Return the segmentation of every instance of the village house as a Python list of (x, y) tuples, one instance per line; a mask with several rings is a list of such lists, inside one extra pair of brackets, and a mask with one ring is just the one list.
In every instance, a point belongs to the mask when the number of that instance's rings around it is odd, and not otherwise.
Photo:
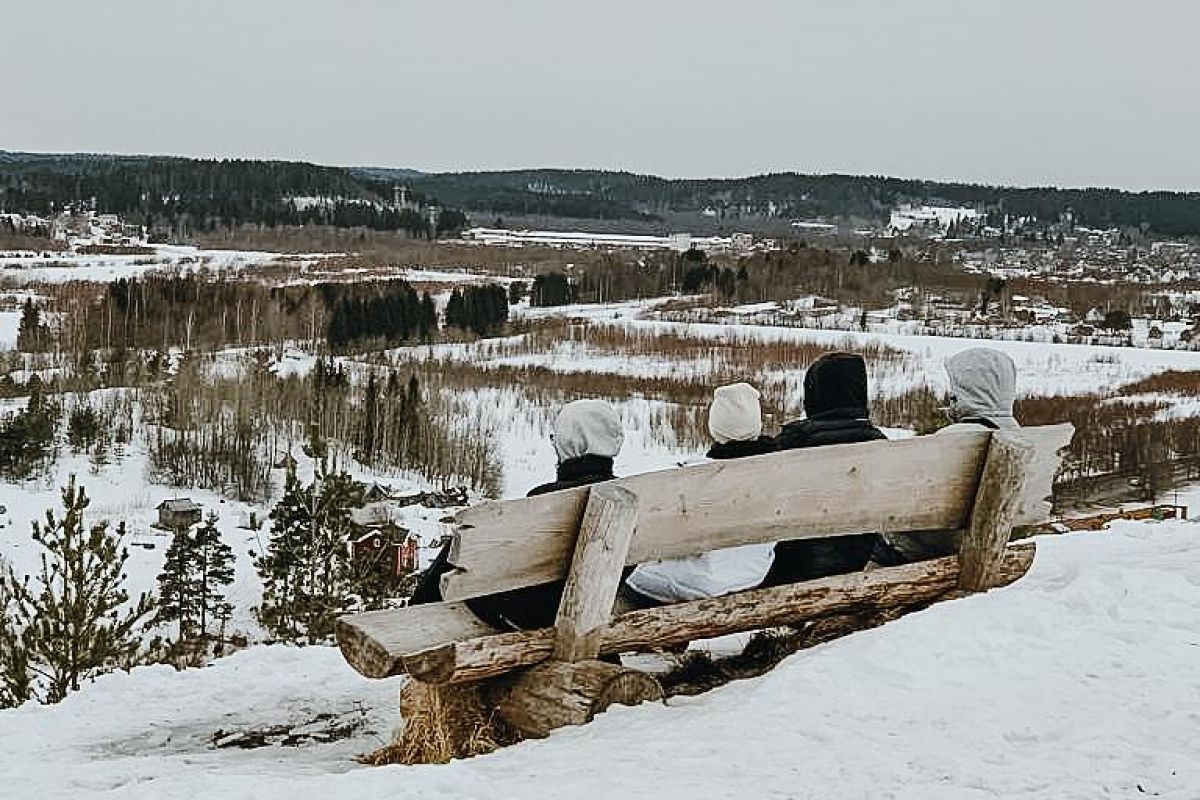
[(386, 569), (396, 576), (402, 576), (417, 571), (419, 564), (419, 536), (392, 523), (387, 523), (372, 528), (350, 542), (350, 555), (354, 562), (372, 561), (381, 569)]

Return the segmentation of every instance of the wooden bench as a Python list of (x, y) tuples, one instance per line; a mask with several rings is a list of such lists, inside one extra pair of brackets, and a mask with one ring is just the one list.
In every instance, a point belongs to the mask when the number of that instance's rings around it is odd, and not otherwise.
[[(917, 605), (1011, 583), (1027, 572), (1034, 555), (1033, 542), (1008, 543), (1013, 527), (1038, 524), (1049, 518), (1051, 484), (1073, 427), (1060, 425), (1008, 431), (985, 431), (791, 451), (645, 474), (520, 500), (482, 503), (457, 514), (449, 561), (456, 568), (442, 578), (443, 603), (343, 616), (336, 637), (346, 660), (363, 675), (379, 678), (405, 673), (424, 683), (445, 685), (495, 680), (504, 690), (489, 695), (502, 715), (525, 734), (540, 735), (561, 724), (586, 721), (610, 702), (632, 702), (655, 695), (653, 679), (596, 659), (600, 655), (652, 649), (735, 632), (817, 620), (862, 610)], [(960, 555), (899, 566), (612, 615), (622, 569), (627, 565), (746, 544), (873, 532), (894, 534), (962, 530)], [(554, 627), (502, 633), (469, 612), (463, 600), (562, 579), (567, 581)]]

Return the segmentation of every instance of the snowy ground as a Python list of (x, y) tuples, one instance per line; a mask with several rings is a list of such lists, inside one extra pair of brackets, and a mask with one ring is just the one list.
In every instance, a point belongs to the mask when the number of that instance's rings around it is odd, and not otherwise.
[[(727, 325), (712, 323), (678, 323), (623, 319), (610, 323), (626, 325), (631, 328), (685, 333), (693, 337), (721, 337), (733, 334), (742, 337), (757, 337), (769, 341), (789, 340), (827, 343), (850, 349), (862, 344), (884, 344), (912, 353), (919, 363), (914, 379), (938, 388), (945, 388), (944, 359), (958, 352), (974, 347), (990, 347), (1008, 353), (1018, 365), (1018, 390), (1023, 394), (1069, 394), (1095, 392), (1166, 370), (1200, 370), (1200, 352), (1011, 341), (977, 340), (952, 337), (854, 332), (746, 325)], [(604, 317), (597, 315), (591, 318), (602, 322)]]
[[(57, 283), (72, 281), (108, 282), (123, 278), (131, 278), (150, 271), (181, 269), (237, 270), (265, 265), (282, 257), (277, 254), (265, 252), (226, 250), (206, 250), (191, 246), (177, 245), (152, 245), (153, 254), (87, 254), (70, 252), (32, 253), (0, 253), (0, 274), (7, 282), (20, 284), (40, 282)], [(315, 260), (325, 257), (322, 253), (309, 256), (287, 257), (293, 261)]]
[[(1200, 795), (1200, 669), (1200, 523), (1118, 523), (1110, 533), (1044, 538), (1031, 573), (1012, 587), (941, 605), (885, 626), (794, 655), (766, 676), (665, 705), (611, 710), (586, 727), (560, 730), (544, 741), (520, 744), (499, 753), (446, 766), (366, 768), (349, 759), (384, 742), (392, 725), (399, 679), (374, 682), (360, 678), (329, 648), (260, 647), (179, 675), (159, 666), (104, 677), (56, 706), (0, 711), (0, 774), (24, 796), (44, 798), (289, 798), (296, 796), (375, 798), (690, 798), (747, 797), (1054, 798), (1142, 797), (1195, 798)], [(213, 734), (308, 722), (323, 713), (363, 724), (349, 740), (243, 750), (214, 748)]]

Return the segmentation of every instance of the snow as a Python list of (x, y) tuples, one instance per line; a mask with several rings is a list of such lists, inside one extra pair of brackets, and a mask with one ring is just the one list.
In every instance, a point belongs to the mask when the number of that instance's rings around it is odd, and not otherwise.
[(22, 313), (19, 309), (14, 311), (0, 311), (0, 350), (11, 350), (16, 348), (17, 339)]
[[(697, 337), (720, 338), (756, 338), (762, 341), (804, 341), (828, 344), (852, 350), (869, 344), (882, 344), (910, 352), (917, 360), (914, 369), (907, 370), (909, 383), (924, 383), (936, 388), (945, 388), (944, 359), (966, 349), (984, 347), (1000, 350), (1014, 358), (1018, 368), (1018, 391), (1024, 395), (1074, 394), (1096, 392), (1167, 370), (1200, 370), (1200, 352), (1189, 351), (997, 340), (871, 332), (859, 332), (771, 326), (706, 323), (683, 323), (622, 318), (608, 323)], [(897, 393), (907, 387), (897, 385), (886, 388), (887, 393)], [(605, 317), (598, 315), (591, 318), (594, 322), (607, 322)]]
[(901, 232), (906, 231), (918, 223), (935, 225), (941, 230), (945, 230), (953, 222), (972, 220), (982, 216), (977, 210), (968, 207), (920, 206), (903, 205), (891, 211), (889, 223), (890, 228)]
[(314, 263), (330, 254), (313, 254), (286, 256), (268, 252), (229, 250), (209, 250), (183, 245), (149, 245), (154, 254), (87, 254), (71, 252), (34, 253), (0, 252), (0, 275), (9, 284), (62, 283), (73, 281), (109, 282), (122, 278), (132, 278), (154, 271), (189, 270), (204, 268), (220, 271), (233, 271), (264, 266), (282, 258), (293, 264)]
[[(793, 655), (767, 675), (661, 705), (612, 709), (585, 727), (573, 728), (487, 756), (443, 766), (370, 768), (354, 765), (350, 757), (381, 745), (395, 722), (395, 697), (401, 679), (370, 681), (357, 676), (332, 648), (256, 647), (200, 669), (176, 673), (163, 666), (103, 677), (58, 705), (0, 711), (0, 774), (29, 797), (192, 798), (407, 797), (506, 798), (561, 795), (574, 798), (779, 797), (1004, 798), (1197, 797), (1200, 793), (1200, 753), (1194, 741), (1200, 718), (1200, 523), (1118, 523), (1109, 533), (1043, 537), (1032, 572), (1012, 587), (945, 603), (884, 626)], [(272, 725), (301, 725), (319, 714), (361, 718), (364, 726), (347, 740), (245, 750), (213, 748), (213, 734)]]

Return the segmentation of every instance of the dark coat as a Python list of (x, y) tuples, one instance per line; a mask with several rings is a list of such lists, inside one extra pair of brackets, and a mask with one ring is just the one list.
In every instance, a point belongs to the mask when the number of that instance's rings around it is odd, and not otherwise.
[[(783, 427), (777, 441), (780, 450), (858, 443), (886, 439), (885, 435), (869, 421), (866, 365), (861, 356), (852, 354), (836, 353), (820, 357), (806, 372), (804, 384), (804, 400), (806, 419), (790, 423)], [(774, 586), (858, 571), (865, 567), (876, 544), (876, 533), (846, 536), (781, 542), (776, 545), (774, 563), (763, 585)]]
[[(520, 630), (553, 626), (565, 582), (554, 582), (466, 600), (467, 606), (482, 620), (502, 630)], [(613, 459), (590, 455), (586, 455), (559, 463), (557, 470), (557, 481), (533, 488), (527, 497), (601, 482), (613, 479)], [(448, 560), (450, 544), (447, 543), (421, 578), (409, 602), (410, 606), (441, 601), (440, 576), (453, 569)]]
[(713, 444), (707, 454), (707, 458), (721, 460), (739, 458), (775, 452), (779, 449), (774, 438), (766, 436), (761, 436), (756, 439), (745, 441), (733, 441)]
[(585, 455), (580, 457), (566, 460), (558, 465), (556, 481), (540, 485), (530, 490), (527, 495), (531, 497), (552, 492), (614, 479), (613, 468), (614, 460), (610, 458), (592, 455)]

